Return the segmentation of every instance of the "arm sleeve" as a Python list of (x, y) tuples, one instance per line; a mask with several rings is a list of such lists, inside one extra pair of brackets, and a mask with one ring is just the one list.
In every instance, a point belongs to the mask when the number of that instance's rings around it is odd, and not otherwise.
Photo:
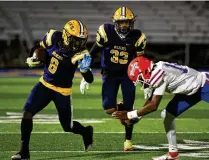
[(104, 25), (101, 25), (98, 30), (97, 32), (96, 41), (90, 50), (89, 54), (92, 56), (92, 60), (93, 60), (97, 53), (100, 52), (102, 52), (100, 51), (104, 48), (103, 47), (108, 40), (107, 37), (104, 27)]
[(144, 55), (144, 50), (146, 46), (146, 37), (144, 33), (142, 33), (138, 39), (135, 44), (136, 50), (136, 56), (139, 56)]
[(81, 73), (84, 78), (86, 82), (91, 83), (94, 81), (93, 72), (92, 74), (91, 70), (89, 70), (85, 73)]
[(94, 43), (94, 44), (90, 50), (89, 54), (92, 56), (93, 56), (97, 55), (95, 54), (101, 51), (102, 49), (103, 48), (99, 47), (97, 43)]
[(155, 88), (156, 88), (162, 84), (163, 82), (164, 84), (164, 81), (165, 71), (161, 69), (156, 68), (152, 73), (151, 77), (149, 81), (150, 85)]

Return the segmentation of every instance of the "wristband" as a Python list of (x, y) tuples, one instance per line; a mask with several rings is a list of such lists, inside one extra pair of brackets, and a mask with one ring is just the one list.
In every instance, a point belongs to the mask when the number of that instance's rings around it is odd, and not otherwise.
[(132, 119), (139, 118), (137, 114), (137, 110), (132, 111), (128, 112), (127, 111), (127, 115), (128, 119)]

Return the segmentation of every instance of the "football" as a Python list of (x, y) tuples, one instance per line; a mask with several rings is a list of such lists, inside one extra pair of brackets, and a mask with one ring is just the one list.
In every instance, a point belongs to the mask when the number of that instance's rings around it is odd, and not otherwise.
[(38, 60), (44, 63), (45, 63), (47, 55), (47, 53), (46, 49), (42, 48), (37, 48), (39, 49), (35, 49), (33, 53), (33, 57), (37, 58)]

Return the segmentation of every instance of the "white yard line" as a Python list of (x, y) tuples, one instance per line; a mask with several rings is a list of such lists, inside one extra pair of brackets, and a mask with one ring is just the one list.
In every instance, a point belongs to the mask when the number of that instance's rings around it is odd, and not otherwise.
[[(78, 154), (84, 153), (82, 154), (95, 153), (122, 153), (126, 154), (126, 155), (130, 153), (130, 154), (137, 153), (141, 154), (142, 153), (156, 153), (160, 151), (155, 150), (149, 151), (151, 150), (144, 151), (140, 150), (139, 152), (139, 150), (124, 152), (126, 151), (101, 151), (95, 150), (97, 151), (87, 151), (89, 152), (81, 151), (30, 151), (30, 153), (80, 153)], [(199, 151), (201, 152), (187, 153), (180, 153), (180, 156), (183, 157), (187, 157), (200, 158), (198, 159), (205, 158), (209, 158), (209, 151)], [(0, 151), (0, 153), (14, 153), (18, 151), (16, 151)]]
[[(33, 121), (34, 124), (60, 124), (60, 120), (59, 122), (58, 117), (57, 119), (51, 118), (34, 118)], [(4, 116), (3, 120), (1, 116), (0, 118), (0, 124), (20, 124), (21, 120), (18, 116), (18, 118), (13, 116), (11, 117), (9, 117), (5, 118)], [(105, 123), (105, 120), (95, 119), (73, 119), (82, 123)]]
[[(32, 134), (69, 134), (69, 132), (32, 132)], [(177, 132), (177, 134), (204, 134), (202, 133), (208, 134), (209, 132)], [(126, 132), (95, 132), (93, 133), (100, 134), (123, 134)], [(166, 132), (135, 132), (133, 133), (140, 134), (163, 134)], [(20, 132), (0, 132), (0, 134), (20, 134)]]
[[(115, 152), (120, 153), (127, 153), (125, 154), (129, 153), (144, 152), (151, 152), (149, 151), (136, 151), (138, 150), (134, 151), (127, 151), (129, 152), (123, 151), (109, 151), (105, 150), (107, 151), (87, 151), (89, 152), (81, 151), (29, 151), (32, 152), (37, 153), (35, 152), (41, 153), (39, 152), (48, 153), (117, 153)], [(18, 152), (16, 151), (0, 151), (1, 152)], [(153, 151), (156, 152), (158, 151)]]

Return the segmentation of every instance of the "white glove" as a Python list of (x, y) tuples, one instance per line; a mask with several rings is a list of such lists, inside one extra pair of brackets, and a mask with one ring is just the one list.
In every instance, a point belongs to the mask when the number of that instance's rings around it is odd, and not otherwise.
[(144, 99), (149, 99), (150, 98), (152, 94), (153, 88), (150, 88), (148, 87), (144, 89)]
[(41, 64), (41, 60), (40, 62), (36, 57), (29, 57), (26, 59), (26, 64), (27, 62), (28, 66), (32, 68), (33, 67), (35, 67)]
[(80, 90), (81, 94), (85, 94), (85, 89), (87, 89), (88, 91), (89, 87), (89, 83), (86, 82), (84, 78), (82, 78), (80, 85)]

